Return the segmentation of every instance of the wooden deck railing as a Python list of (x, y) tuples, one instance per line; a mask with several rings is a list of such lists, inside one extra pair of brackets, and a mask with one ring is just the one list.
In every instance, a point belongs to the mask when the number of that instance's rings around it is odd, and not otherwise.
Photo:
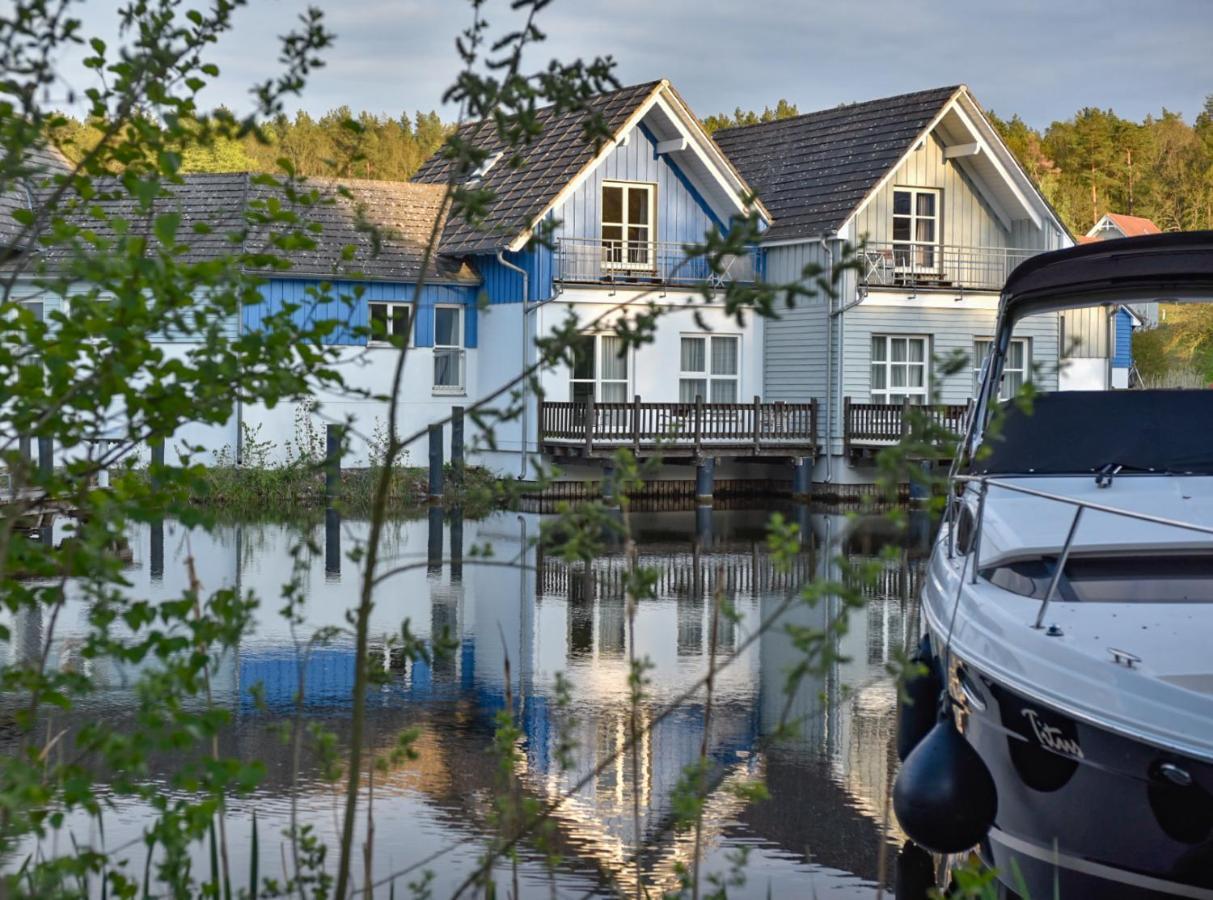
[(910, 410), (928, 415), (933, 423), (958, 436), (964, 431), (970, 404), (956, 404), (912, 405), (908, 403), (892, 404), (855, 402), (849, 398), (844, 398), (844, 449), (849, 455), (852, 451), (892, 445), (903, 438), (910, 430)]
[(729, 450), (741, 455), (813, 455), (817, 445), (817, 403), (763, 403), (757, 396), (752, 403), (647, 403), (638, 396), (631, 402), (539, 402), (540, 444), (545, 450), (589, 456), (606, 455), (618, 448), (628, 446), (640, 453), (675, 450), (697, 452)]

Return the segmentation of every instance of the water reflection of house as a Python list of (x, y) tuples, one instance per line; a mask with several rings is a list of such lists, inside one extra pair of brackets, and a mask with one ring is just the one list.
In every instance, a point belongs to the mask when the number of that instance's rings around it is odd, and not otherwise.
[[(372, 616), (373, 660), (386, 676), (369, 698), (374, 733), (385, 748), (405, 726), (420, 727), (424, 761), (401, 770), (385, 786), (417, 792), (462, 830), (478, 819), (497, 774), (489, 749), (496, 714), (506, 703), (506, 658), (523, 738), (518, 774), (530, 795), (550, 801), (584, 780), (558, 815), (559, 840), (576, 865), (604, 883), (633, 884), (634, 800), (640, 803), (641, 876), (651, 889), (667, 889), (675, 860), (690, 858), (685, 840), (669, 833), (674, 789), (683, 770), (699, 753), (706, 725), (702, 693), (661, 719), (658, 713), (706, 671), (712, 597), (718, 585), (730, 596), (740, 619), (720, 633), (720, 651), (732, 659), (717, 681), (708, 749), (717, 786), (708, 803), (708, 843), (748, 836), (874, 879), (873, 861), (882, 840), (883, 801), (891, 768), (892, 695), (883, 676), (884, 664), (916, 631), (907, 597), (915, 562), (909, 552), (900, 554), (838, 648), (849, 658), (786, 697), (786, 670), (798, 657), (786, 633), (771, 630), (747, 648), (745, 642), (784, 595), (815, 574), (837, 576), (836, 554), (872, 555), (890, 537), (840, 517), (802, 516), (807, 535), (789, 570), (778, 569), (764, 550), (764, 513), (718, 516), (710, 529), (697, 528), (694, 512), (646, 515), (638, 524), (639, 563), (660, 569), (655, 595), (636, 609), (636, 653), (654, 662), (641, 715), (644, 734), (635, 756), (623, 751), (629, 736), (627, 613), (621, 587), (628, 561), (620, 547), (601, 554), (587, 567), (535, 553), (536, 517), (504, 514), (474, 525), (438, 513), (426, 521), (394, 523), (388, 538), (388, 567), (410, 567), (384, 584)], [(280, 525), (242, 527), (207, 536), (166, 525), (161, 536), (145, 532), (135, 543), (135, 589), (157, 600), (185, 587), (184, 555), (191, 551), (208, 589), (237, 584), (267, 599), (252, 632), (225, 666), (221, 681), (239, 700), (233, 747), (271, 762), (269, 790), (281, 789), (288, 768), (278, 736), (267, 737), (266, 719), (283, 719), (292, 711), (302, 675), (305, 718), (322, 718), (342, 736), (353, 677), (352, 644), (344, 639), (312, 649), (301, 664), (290, 631), (274, 613), (292, 542), (310, 537), (323, 549), (301, 578), (309, 626), (341, 625), (360, 588), (357, 572), (342, 569), (339, 549), (364, 536), (366, 524), (330, 519), (305, 533)], [(424, 639), (448, 629), (461, 640), (456, 652), (440, 661), (403, 664), (382, 648), (404, 619)], [(773, 800), (742, 810), (727, 785), (766, 774)], [(788, 621), (822, 627), (836, 600), (814, 607), (797, 603)], [(790, 704), (798, 737), (770, 748), (763, 741)], [(571, 679), (573, 726), (555, 704), (551, 686), (559, 670)], [(497, 560), (525, 562), (521, 571), (478, 564), (464, 549), (488, 541)], [(561, 727), (570, 727), (578, 746), (572, 770), (561, 772), (556, 755)], [(74, 608), (64, 620), (68, 635), (82, 632), (87, 610)], [(248, 691), (259, 684), (269, 713), (260, 712)]]

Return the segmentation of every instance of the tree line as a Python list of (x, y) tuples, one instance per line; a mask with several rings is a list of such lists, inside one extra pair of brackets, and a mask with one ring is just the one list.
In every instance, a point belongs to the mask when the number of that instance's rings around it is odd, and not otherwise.
[[(344, 105), (316, 118), (301, 110), (292, 117), (280, 114), (261, 126), (260, 133), (250, 131), (241, 138), (219, 133), (203, 141), (191, 141), (181, 146), (182, 172), (279, 172), (279, 160), (286, 159), (298, 175), (312, 177), (337, 175), (359, 178), (399, 181), (410, 179), (425, 160), (437, 150), (451, 133), (451, 126), (443, 122), (436, 110), (395, 117), (365, 112), (354, 113)], [(96, 146), (106, 128), (103, 121), (65, 116), (50, 126), (50, 138), (73, 163)]]
[[(1177, 113), (1165, 109), (1138, 122), (1118, 116), (1113, 110), (1088, 107), (1039, 131), (1017, 115), (1005, 118), (989, 113), (995, 128), (1073, 233), (1082, 235), (1107, 211), (1150, 217), (1165, 231), (1213, 228), (1213, 98), (1212, 94), (1192, 125)], [(343, 175), (381, 180), (408, 180), (452, 131), (436, 111), (385, 117), (364, 111), (356, 113), (343, 106), (315, 118), (302, 110), (291, 117), (281, 114), (263, 126), (261, 135), (250, 133), (243, 138), (221, 137), (183, 149), (183, 170), (196, 172), (277, 171), (279, 159), (286, 159), (303, 176)], [(103, 132), (103, 123), (66, 117), (52, 129), (51, 139), (74, 161), (93, 146)], [(709, 133), (727, 127), (773, 121), (800, 115), (797, 105), (781, 97), (774, 106), (709, 115), (702, 123)]]

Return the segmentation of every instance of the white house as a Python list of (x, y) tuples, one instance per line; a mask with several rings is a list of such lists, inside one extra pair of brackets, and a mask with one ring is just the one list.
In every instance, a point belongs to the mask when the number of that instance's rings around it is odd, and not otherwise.
[[(1010, 270), (1029, 256), (1073, 244), (1065, 227), (998, 136), (967, 87), (945, 87), (829, 109), (784, 120), (716, 132), (715, 138), (763, 199), (775, 220), (763, 239), (767, 277), (777, 281), (794, 278), (810, 263), (829, 271), (842, 260), (843, 244), (862, 245), (856, 268), (842, 272), (836, 296), (801, 304), (766, 325), (764, 340), (764, 395), (767, 400), (817, 401), (823, 409), (823, 452), (814, 473), (815, 482), (860, 483), (872, 480), (868, 456), (900, 435), (902, 405), (936, 403), (939, 415), (958, 427), (976, 385), (978, 368), (993, 333), (999, 293)], [(1008, 394), (1029, 377), (1051, 390), (1058, 384), (1058, 318), (1053, 314), (1024, 322), (1012, 351), (1004, 388)], [(960, 351), (973, 362), (959, 373), (945, 374), (936, 362)]]

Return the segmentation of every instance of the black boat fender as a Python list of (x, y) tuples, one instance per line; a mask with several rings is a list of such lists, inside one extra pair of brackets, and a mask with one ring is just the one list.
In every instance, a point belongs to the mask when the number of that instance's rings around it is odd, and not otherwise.
[(957, 729), (949, 698), (944, 698), (937, 723), (905, 760), (897, 776), (893, 791), (894, 812), (906, 835), (922, 847), (940, 854), (958, 853), (977, 845), (987, 834), (997, 814), (997, 791), (991, 774), (977, 752)]
[(936, 724), (939, 698), (943, 690), (943, 683), (937, 660), (933, 652), (929, 633), (924, 635), (909, 661), (925, 667), (925, 671), (919, 672), (906, 681), (898, 706), (897, 737), (897, 751), (899, 760), (904, 762), (911, 752)]

